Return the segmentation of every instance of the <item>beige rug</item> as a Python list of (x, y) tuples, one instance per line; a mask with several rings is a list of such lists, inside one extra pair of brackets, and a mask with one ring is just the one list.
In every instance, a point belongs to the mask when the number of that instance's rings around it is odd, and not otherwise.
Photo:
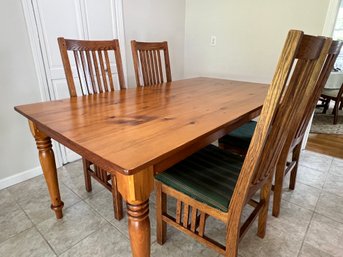
[(311, 128), (311, 133), (324, 134), (343, 134), (343, 111), (341, 110), (339, 111), (339, 115), (338, 122), (335, 126), (333, 123), (333, 118), (332, 109), (328, 109), (327, 114), (322, 114), (320, 109), (317, 109), (313, 119), (313, 122)]

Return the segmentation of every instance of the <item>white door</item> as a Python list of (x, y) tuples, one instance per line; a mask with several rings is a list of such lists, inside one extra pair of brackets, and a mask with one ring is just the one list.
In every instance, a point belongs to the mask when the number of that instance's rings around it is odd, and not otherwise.
[[(36, 61), (41, 67), (42, 82), (47, 100), (53, 100), (67, 98), (69, 97), (69, 93), (57, 41), (58, 36), (73, 39), (111, 39), (115, 38), (119, 39), (125, 76), (125, 46), (123, 29), (122, 8), (122, 4), (121, 0), (23, 0), (24, 11), (26, 7), (26, 14), (30, 33), (36, 33), (36, 38), (31, 38), (31, 42), (37, 46), (32, 49), (38, 49), (36, 58), (41, 59)], [(63, 146), (57, 146), (55, 150), (60, 150), (61, 161), (63, 164), (80, 158), (80, 156)], [(113, 74), (114, 78), (118, 74)], [(114, 61), (112, 65), (116, 66)], [(111, 70), (116, 72), (116, 69)]]

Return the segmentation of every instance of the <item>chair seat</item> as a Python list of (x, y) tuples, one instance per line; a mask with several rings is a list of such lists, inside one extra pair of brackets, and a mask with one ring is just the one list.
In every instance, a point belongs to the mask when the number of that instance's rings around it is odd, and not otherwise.
[(230, 133), (226, 135), (219, 140), (220, 143), (231, 145), (231, 146), (244, 149), (248, 149), (254, 132), (256, 127), (257, 122), (253, 121), (249, 121), (249, 122), (234, 130)]
[(340, 89), (324, 89), (322, 92), (322, 96), (325, 95), (323, 96), (328, 96), (334, 98), (336, 98), (338, 94), (339, 90)]
[(176, 190), (181, 192), (199, 201), (224, 212), (228, 212), (228, 208), (238, 177), (244, 160), (242, 157), (228, 153), (221, 149), (212, 145), (206, 147), (165, 171), (155, 176), (157, 180)]

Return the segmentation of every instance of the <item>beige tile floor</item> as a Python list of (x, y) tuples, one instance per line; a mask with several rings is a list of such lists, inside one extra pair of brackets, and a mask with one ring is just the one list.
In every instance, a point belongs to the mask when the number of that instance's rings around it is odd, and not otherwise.
[[(58, 171), (62, 198), (65, 203), (63, 220), (56, 220), (53, 213), (49, 208), (49, 196), (42, 175), (35, 178), (0, 191), (0, 256), (22, 257), (27, 256), (74, 256), (131, 256), (127, 227), (127, 218), (119, 222), (113, 218), (111, 193), (94, 182), (92, 193), (87, 193), (84, 188), (83, 174), (80, 161), (66, 165)], [(268, 221), (267, 236), (262, 240), (256, 236), (256, 223), (250, 230), (240, 244), (239, 253), (240, 257), (260, 256), (319, 257), (343, 256), (343, 160), (315, 153), (304, 151), (301, 158), (297, 185), (295, 191), (289, 191), (285, 182), (281, 214), (279, 218), (275, 218), (270, 215)], [(183, 256), (187, 257), (220, 256), (215, 252), (210, 250), (172, 228), (168, 228), (168, 239), (165, 245), (161, 246), (156, 243), (154, 198), (154, 194), (151, 198), (150, 213), (152, 229), (152, 256)], [(209, 220), (206, 229), (207, 233), (223, 240), (224, 236), (223, 225), (215, 220)], [(175, 206), (170, 205), (170, 210)]]

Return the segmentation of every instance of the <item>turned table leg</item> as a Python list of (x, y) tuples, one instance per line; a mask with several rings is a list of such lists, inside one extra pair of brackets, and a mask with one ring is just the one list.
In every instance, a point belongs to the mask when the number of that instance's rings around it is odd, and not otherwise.
[(46, 135), (37, 128), (35, 124), (31, 121), (29, 121), (30, 130), (35, 139), (38, 151), (39, 151), (39, 159), (47, 185), (50, 196), (51, 202), (51, 209), (55, 211), (56, 218), (60, 220), (63, 216), (62, 209), (65, 204), (61, 201), (58, 183), (57, 173), (55, 161), (54, 154), (52, 149), (51, 138)]
[(149, 208), (149, 199), (148, 201), (133, 204), (127, 203), (128, 223), (131, 246), (132, 254), (135, 257), (146, 257), (150, 256), (150, 231)]
[(116, 173), (117, 182), (119, 191), (127, 203), (128, 225), (131, 247), (133, 257), (150, 257), (150, 249), (151, 239), (149, 213), (149, 197), (151, 192), (153, 191), (154, 183), (153, 168), (149, 168), (132, 175), (125, 175), (120, 173)]

